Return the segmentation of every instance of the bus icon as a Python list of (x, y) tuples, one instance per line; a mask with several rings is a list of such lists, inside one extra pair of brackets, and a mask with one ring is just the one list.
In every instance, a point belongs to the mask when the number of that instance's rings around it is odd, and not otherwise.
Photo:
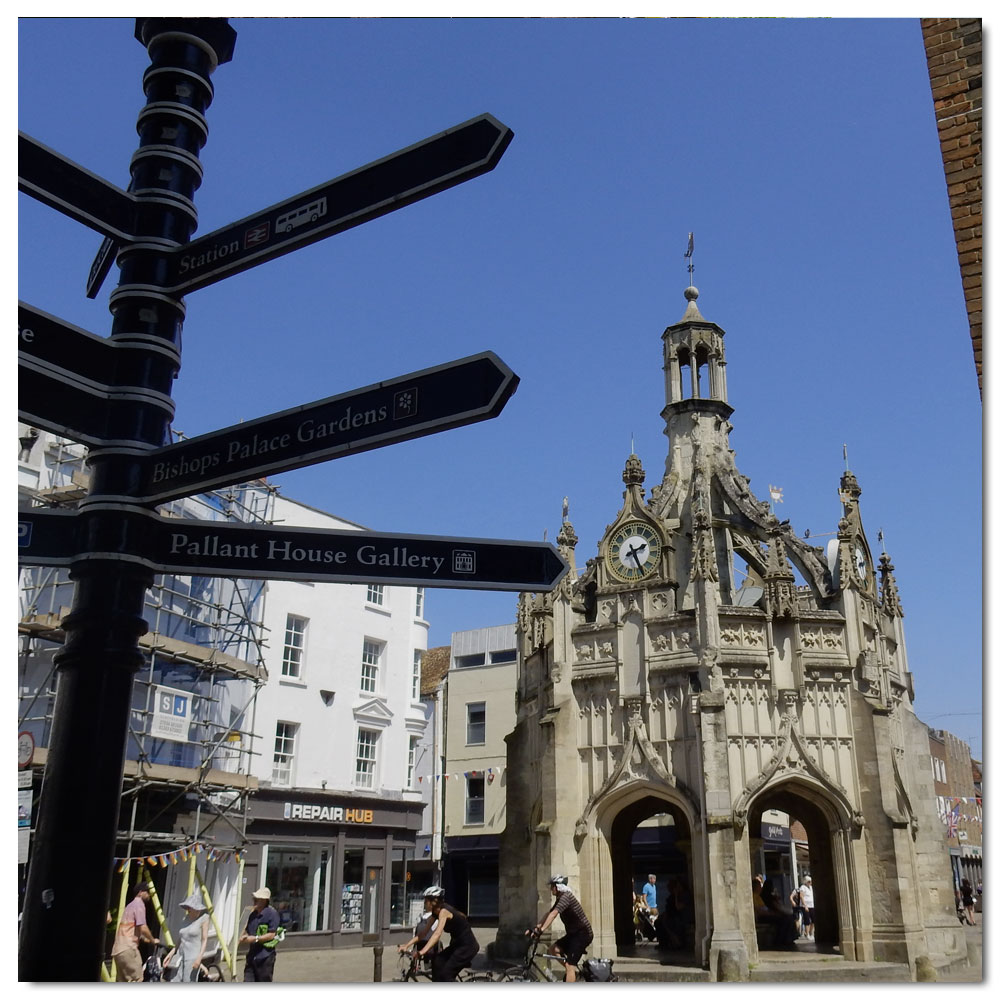
[(289, 211), (277, 218), (275, 225), (277, 233), (289, 233), (300, 226), (311, 222), (315, 222), (327, 213), (327, 200), (324, 196), (311, 202)]

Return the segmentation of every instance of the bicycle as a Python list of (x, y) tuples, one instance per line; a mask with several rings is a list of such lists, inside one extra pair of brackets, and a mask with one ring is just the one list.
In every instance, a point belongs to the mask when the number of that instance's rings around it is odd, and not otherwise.
[[(400, 974), (393, 979), (394, 982), (407, 982), (432, 981), (432, 955), (421, 956), (418, 949), (414, 949), (410, 952), (400, 952), (398, 960)], [(464, 969), (458, 974), (457, 982), (489, 982), (494, 981), (492, 975), (488, 972), (480, 970)]]
[[(504, 970), (494, 981), (507, 983), (522, 982), (559, 981), (549, 968), (541, 965), (536, 958), (540, 937), (531, 930), (526, 932), (530, 939), (523, 962), (519, 965)], [(583, 982), (618, 982), (618, 977), (612, 972), (613, 960), (597, 959), (581, 959), (578, 966)], [(568, 964), (565, 956), (551, 953), (544, 953), (542, 959), (559, 962), (564, 968)]]

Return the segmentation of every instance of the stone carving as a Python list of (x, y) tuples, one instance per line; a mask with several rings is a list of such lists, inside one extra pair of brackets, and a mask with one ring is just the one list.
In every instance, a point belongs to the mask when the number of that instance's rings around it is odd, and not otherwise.
[(576, 646), (577, 660), (580, 661), (591, 661), (593, 658), (593, 650), (589, 643), (587, 644), (580, 644)]
[(834, 778), (829, 775), (809, 750), (816, 741), (804, 739), (800, 734), (795, 704), (796, 694), (793, 690), (782, 693), (783, 706), (777, 748), (762, 771), (745, 786), (733, 806), (733, 827), (740, 834), (745, 827), (751, 801), (766, 787), (776, 785), (794, 775), (820, 783), (830, 795), (845, 826), (849, 823), (856, 835), (864, 825), (864, 818), (851, 802), (848, 794)]
[(766, 640), (765, 632), (762, 626), (741, 624), (737, 626), (729, 626), (721, 630), (720, 637), (724, 646), (737, 647), (762, 648)]
[(671, 602), (670, 601), (669, 596), (661, 592), (659, 592), (652, 595), (651, 602), (654, 612), (661, 612), (665, 610), (669, 610)]
[(614, 656), (614, 648), (613, 643), (609, 641), (601, 642), (599, 648), (602, 656), (610, 658)]

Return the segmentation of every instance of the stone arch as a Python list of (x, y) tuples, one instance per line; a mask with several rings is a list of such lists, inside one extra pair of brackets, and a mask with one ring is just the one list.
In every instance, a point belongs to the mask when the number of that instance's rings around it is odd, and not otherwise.
[[(611, 943), (619, 953), (629, 951), (634, 944), (632, 916), (633, 864), (631, 853), (632, 834), (642, 822), (658, 813), (667, 813), (672, 816), (675, 829), (677, 854), (682, 858), (682, 869), (675, 874), (681, 876), (690, 901), (691, 918), (696, 921), (703, 919), (695, 901), (701, 891), (701, 861), (700, 826), (698, 810), (680, 790), (647, 780), (638, 779), (619, 786), (608, 793), (597, 803), (591, 818), (593, 836), (586, 838), (594, 850), (599, 849), (602, 856), (596, 868), (601, 871), (599, 920), (606, 949)], [(692, 924), (690, 942), (695, 941), (695, 930)]]
[[(808, 774), (799, 773), (768, 782), (754, 791), (746, 803), (746, 821), (743, 839), (749, 864), (752, 833), (760, 830), (762, 812), (777, 808), (805, 826), (809, 847), (809, 873), (812, 877), (815, 896), (817, 946), (820, 950), (838, 948), (846, 958), (858, 959), (858, 944), (855, 938), (857, 900), (856, 885), (857, 874), (852, 843), (860, 834), (855, 815), (837, 791)], [(751, 953), (757, 949), (755, 940)]]

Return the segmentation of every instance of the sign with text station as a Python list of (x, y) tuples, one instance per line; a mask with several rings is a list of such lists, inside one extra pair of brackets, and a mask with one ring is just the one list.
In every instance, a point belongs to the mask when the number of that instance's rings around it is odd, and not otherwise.
[(149, 453), (140, 489), (142, 502), (162, 503), (225, 486), (435, 433), (498, 416), (520, 380), (493, 352), (483, 353), (399, 377), (166, 446)]
[(109, 237), (126, 241), (132, 240), (136, 202), (133, 196), (22, 132), (18, 132), (18, 189), (28, 195)]
[(23, 565), (66, 565), (78, 558), (117, 559), (141, 557), (154, 565), (159, 573), (320, 582), (351, 583), (377, 582), (400, 585), (512, 591), (547, 591), (553, 589), (569, 568), (551, 543), (336, 530), (244, 525), (163, 517), (133, 510), (131, 516), (143, 518), (139, 528), (110, 533), (106, 537), (142, 539), (143, 551), (80, 551), (82, 533), (76, 530), (77, 511), (19, 510), (18, 556)]
[(198, 238), (173, 251), (164, 291), (180, 296), (430, 196), (495, 168), (513, 137), (514, 132), (491, 115), (484, 114), (279, 203), (259, 213)]

